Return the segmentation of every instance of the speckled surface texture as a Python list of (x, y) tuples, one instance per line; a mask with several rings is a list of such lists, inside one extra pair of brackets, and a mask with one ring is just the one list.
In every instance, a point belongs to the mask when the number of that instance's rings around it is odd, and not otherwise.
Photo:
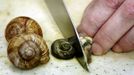
[[(42, 65), (30, 70), (21, 70), (13, 66), (9, 60), (8, 61), (7, 52), (7, 48), (8, 44), (4, 36), (4, 34), (6, 26), (9, 22), (9, 21), (15, 17), (20, 16), (27, 16), (32, 18), (38, 22), (42, 28), (44, 36), (44, 38), (46, 41), (48, 45), (49, 49), (53, 41), (59, 38), (63, 38), (63, 37), (60, 32), (52, 18), (48, 11), (48, 10), (44, 2), (44, 0), (0, 0), (0, 75), (134, 75), (134, 52), (128, 53), (118, 54), (111, 52), (103, 56), (92, 56), (92, 62), (89, 67), (90, 67), (90, 71), (89, 73), (84, 70), (79, 64), (75, 58), (74, 58), (70, 60), (59, 60), (50, 55), (51, 59), (50, 59), (49, 63)], [(64, 0), (72, 20), (76, 28), (80, 21), (84, 10), (90, 1), (91, 0)]]

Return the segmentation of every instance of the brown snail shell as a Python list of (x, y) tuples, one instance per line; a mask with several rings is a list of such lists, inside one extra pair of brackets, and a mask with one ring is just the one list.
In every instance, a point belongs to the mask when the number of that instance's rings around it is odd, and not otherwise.
[(43, 36), (43, 34), (41, 28), (38, 23), (34, 20), (28, 17), (22, 16), (18, 17), (17, 17), (10, 21), (6, 28), (5, 35), (7, 41), (8, 41), (15, 36), (19, 34), (26, 33), (33, 33), (37, 34), (41, 36)]
[(39, 64), (41, 64), (39, 63), (43, 64), (48, 62), (50, 58), (49, 55), (49, 51), (45, 41), (42, 38), (42, 37), (36, 34), (28, 34), (24, 33), (26, 34), (21, 34), (16, 36), (9, 41), (9, 45), (7, 51), (8, 49), (7, 53), (8, 51), (8, 56), (11, 62), (17, 67), (23, 69), (30, 69), (35, 67)]

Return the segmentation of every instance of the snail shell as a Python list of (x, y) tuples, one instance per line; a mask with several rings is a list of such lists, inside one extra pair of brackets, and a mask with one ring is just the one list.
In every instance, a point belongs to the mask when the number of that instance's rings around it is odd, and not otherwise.
[(87, 60), (85, 60), (89, 63), (91, 63), (91, 48), (92, 42), (92, 38), (87, 36), (83, 36), (83, 38), (81, 35), (80, 40), (80, 41), (84, 50), (85, 56), (86, 54)]
[(51, 47), (52, 51), (52, 55), (58, 58), (63, 59), (69, 59), (74, 57), (75, 55), (75, 51), (71, 44), (66, 40), (64, 39), (59, 39), (55, 41), (54, 41)]
[(9, 41), (9, 45), (7, 51), (8, 49), (7, 53), (8, 51), (8, 56), (11, 62), (17, 67), (23, 69), (30, 69), (35, 67), (39, 64), (41, 64), (39, 63), (43, 64), (48, 62), (50, 58), (49, 57), (49, 51), (45, 41), (42, 38), (42, 37), (36, 34), (28, 34), (24, 33), (26, 34), (21, 34), (16, 36)]
[(10, 21), (6, 28), (5, 35), (7, 41), (8, 41), (15, 36), (19, 34), (26, 33), (33, 33), (37, 34), (41, 36), (43, 36), (43, 34), (41, 28), (38, 23), (34, 20), (28, 17), (22, 16), (21, 17), (17, 17)]

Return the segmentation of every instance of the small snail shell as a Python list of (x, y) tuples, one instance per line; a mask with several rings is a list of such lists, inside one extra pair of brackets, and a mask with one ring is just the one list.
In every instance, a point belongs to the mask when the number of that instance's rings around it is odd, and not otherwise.
[(22, 17), (13, 18), (15, 19), (11, 20), (9, 24), (7, 25), (5, 33), (6, 40), (8, 41), (15, 36), (19, 34), (26, 33), (35, 33), (41, 36), (43, 36), (43, 34), (41, 28), (38, 23), (34, 20), (28, 17), (20, 16)]
[(64, 39), (59, 39), (55, 41), (54, 42), (51, 47), (52, 51), (52, 55), (58, 58), (63, 59), (69, 59), (74, 57), (75, 55), (75, 51), (71, 44), (66, 40)]
[(42, 38), (42, 37), (36, 34), (28, 34), (24, 33), (26, 34), (21, 34), (16, 36), (9, 41), (9, 45), (7, 51), (8, 49), (7, 53), (8, 51), (8, 56), (11, 62), (17, 67), (23, 69), (30, 69), (36, 67), (38, 64), (43, 63), (41, 64), (46, 63), (48, 62), (50, 58), (49, 57), (49, 51), (47, 46), (45, 42)]
[(91, 61), (91, 48), (92, 42), (92, 38), (87, 36), (83, 36), (83, 38), (81, 35), (80, 40), (80, 41), (84, 50), (84, 52), (87, 58), (87, 62), (90, 63)]

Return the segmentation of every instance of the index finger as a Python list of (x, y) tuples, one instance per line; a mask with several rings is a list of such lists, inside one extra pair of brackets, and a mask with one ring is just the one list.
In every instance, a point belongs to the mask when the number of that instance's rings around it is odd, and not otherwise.
[(89, 5), (85, 11), (85, 12), (83, 16), (80, 26), (78, 28), (78, 32), (87, 34), (88, 35), (92, 37), (94, 36), (97, 31), (98, 31), (101, 26), (102, 25), (108, 20), (115, 11), (125, 0), (93, 0)]

